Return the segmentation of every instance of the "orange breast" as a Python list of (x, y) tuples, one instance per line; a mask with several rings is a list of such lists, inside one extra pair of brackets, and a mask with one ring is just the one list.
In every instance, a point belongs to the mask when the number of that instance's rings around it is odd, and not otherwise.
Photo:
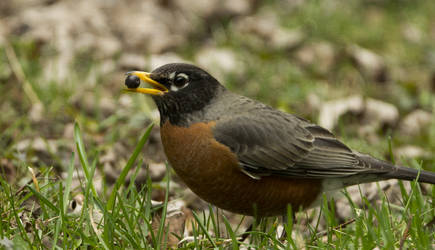
[(316, 199), (321, 190), (321, 180), (296, 179), (274, 176), (263, 177), (258, 181), (240, 172), (237, 156), (227, 147), (214, 139), (212, 132), (213, 123), (196, 123), (187, 128), (174, 126), (167, 122), (161, 128), (162, 142), (169, 162), (179, 176), (193, 192), (203, 199), (223, 209), (242, 214), (265, 216), (282, 215), (286, 213), (287, 204), (290, 204), (295, 211), (301, 207), (307, 207)]

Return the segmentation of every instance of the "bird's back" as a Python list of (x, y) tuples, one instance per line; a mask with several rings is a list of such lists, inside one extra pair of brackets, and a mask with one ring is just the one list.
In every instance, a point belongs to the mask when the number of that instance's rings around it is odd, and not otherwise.
[[(336, 179), (336, 188), (368, 182), (394, 178), (408, 180), (417, 178), (418, 170), (396, 166), (392, 164), (352, 150), (340, 141), (329, 131), (300, 117), (274, 109), (262, 103), (243, 96), (238, 95), (226, 90), (212, 101), (206, 111), (196, 118), (202, 121), (218, 121), (213, 131), (215, 139), (227, 146), (238, 156), (241, 170), (254, 177), (273, 175), (277, 176), (319, 179)], [(420, 171), (419, 182), (435, 183), (435, 173), (424, 171)]]

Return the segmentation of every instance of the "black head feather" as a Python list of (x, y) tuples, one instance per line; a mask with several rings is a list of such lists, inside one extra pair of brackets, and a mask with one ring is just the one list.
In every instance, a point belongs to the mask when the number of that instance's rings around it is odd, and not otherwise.
[(214, 77), (202, 69), (193, 65), (182, 63), (173, 63), (164, 65), (156, 69), (151, 73), (150, 78), (164, 85), (169, 91), (161, 96), (152, 96), (159, 110), (162, 124), (169, 119), (169, 121), (173, 124), (184, 126), (186, 123), (187, 116), (201, 110), (213, 100), (219, 92), (225, 89)]

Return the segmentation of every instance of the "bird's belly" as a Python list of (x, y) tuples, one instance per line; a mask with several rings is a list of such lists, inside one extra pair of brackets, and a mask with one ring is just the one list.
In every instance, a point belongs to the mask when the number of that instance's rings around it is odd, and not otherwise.
[(273, 176), (263, 177), (259, 180), (253, 179), (240, 171), (237, 156), (227, 147), (217, 142), (214, 138), (211, 130), (214, 124), (197, 123), (187, 128), (174, 126), (167, 122), (162, 126), (161, 131), (162, 142), (169, 162), (179, 176), (193, 192), (203, 199), (223, 209), (242, 214), (265, 216), (281, 215), (285, 213), (289, 203), (295, 211), (300, 208), (309, 206), (318, 196), (321, 191), (321, 181), (309, 179), (295, 179)]

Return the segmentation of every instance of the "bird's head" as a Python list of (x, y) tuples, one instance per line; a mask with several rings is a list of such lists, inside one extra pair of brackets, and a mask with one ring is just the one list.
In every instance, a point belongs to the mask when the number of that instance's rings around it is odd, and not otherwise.
[[(200, 68), (193, 65), (181, 63), (173, 63), (161, 66), (150, 73), (139, 71), (132, 71), (127, 73), (127, 77), (125, 83), (128, 87), (128, 91), (151, 95), (157, 106), (160, 112), (162, 124), (167, 118), (173, 123), (182, 122), (184, 116), (189, 115), (197, 111), (200, 111), (212, 101), (224, 87), (212, 76), (208, 73)], [(138, 88), (141, 80), (151, 85), (154, 88)]]

